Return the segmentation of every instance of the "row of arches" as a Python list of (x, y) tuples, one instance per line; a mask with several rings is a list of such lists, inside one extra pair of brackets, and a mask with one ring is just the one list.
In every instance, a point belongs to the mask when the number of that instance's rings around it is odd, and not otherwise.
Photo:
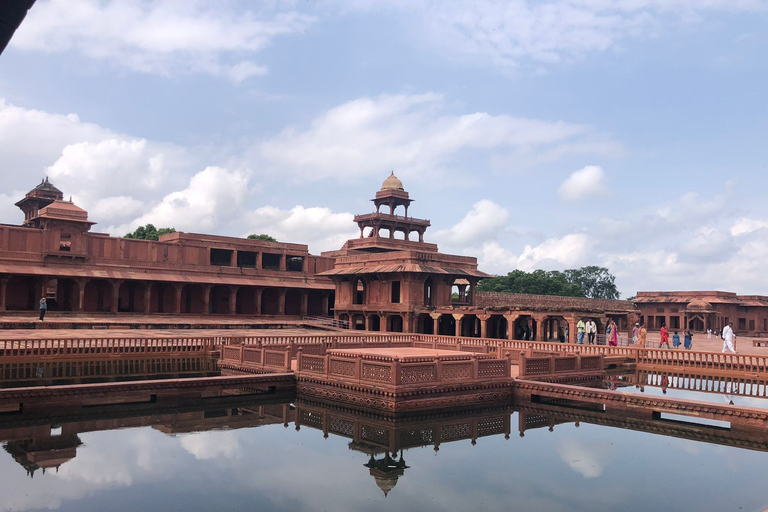
[(284, 288), (261, 288), (253, 286), (234, 286), (163, 282), (121, 281), (102, 279), (78, 279), (66, 278), (48, 279), (29, 276), (11, 276), (3, 281), (0, 299), (6, 310), (36, 310), (42, 293), (46, 295), (49, 309), (54, 311), (112, 312), (215, 314), (309, 315), (314, 316), (326, 316), (331, 312), (333, 305), (333, 292)]

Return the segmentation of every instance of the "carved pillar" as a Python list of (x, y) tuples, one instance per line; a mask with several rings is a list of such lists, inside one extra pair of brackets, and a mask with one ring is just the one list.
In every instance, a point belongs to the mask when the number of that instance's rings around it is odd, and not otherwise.
[(455, 336), (460, 338), (461, 334), (461, 320), (463, 319), (464, 315), (465, 314), (452, 314), (455, 320)]
[(545, 337), (544, 328), (544, 322), (547, 317), (543, 316), (536, 316), (531, 318), (536, 322), (536, 333), (535, 337), (536, 341), (544, 341)]
[(151, 307), (151, 299), (153, 283), (148, 282), (145, 289), (144, 296), (144, 313), (150, 313)]
[(81, 312), (84, 310), (84, 304), (85, 290), (87, 283), (91, 280), (87, 279), (79, 279), (75, 281), (78, 285), (78, 296), (77, 300), (76, 311)]
[(7, 288), (8, 278), (0, 278), (0, 311), (6, 311), (6, 302)]
[(229, 295), (229, 315), (235, 315), (237, 311), (237, 292), (239, 287), (235, 286), (228, 287)]
[(263, 289), (259, 288), (255, 288), (255, 313), (256, 315), (260, 315), (262, 310), (261, 311), (261, 306)]
[(203, 285), (203, 314), (210, 314), (210, 306), (211, 308), (210, 299), (210, 293), (213, 286), (209, 284), (205, 284), (207, 285)]
[(278, 256), (280, 257), (279, 261), (279, 270), (282, 271), (286, 271), (287, 258), (287, 254), (282, 254)]
[(285, 305), (286, 299), (287, 289), (278, 289), (278, 310), (277, 315), (285, 315)]
[(488, 320), (490, 319), (491, 315), (487, 314), (481, 314), (483, 315), (478, 315), (478, 319), (480, 320), (480, 337), (483, 338), (488, 338), (487, 334)]
[(430, 316), (433, 320), (433, 334), (438, 336), (439, 332), (439, 320), (441, 315), (438, 313), (430, 313)]
[(110, 312), (113, 313), (117, 313), (119, 308), (118, 309), (119, 303), (119, 292), (120, 286), (122, 282), (121, 280), (114, 280), (110, 282), (112, 289), (112, 297)]
[(322, 303), (321, 308), (322, 306), (322, 316), (326, 316), (328, 315), (329, 307), (329, 296), (326, 292), (326, 294), (323, 294)]
[(181, 311), (183, 284), (179, 283), (174, 285), (175, 296), (174, 301), (174, 306), (173, 313), (178, 315)]
[(507, 340), (515, 340), (515, 323), (520, 316), (517, 314), (508, 314), (503, 316), (507, 321)]
[(308, 300), (309, 292), (306, 290), (302, 290), (301, 293), (301, 308), (300, 312), (302, 316), (306, 316), (308, 312)]
[(261, 270), (263, 267), (263, 254), (260, 250), (256, 255), (256, 259), (255, 268)]

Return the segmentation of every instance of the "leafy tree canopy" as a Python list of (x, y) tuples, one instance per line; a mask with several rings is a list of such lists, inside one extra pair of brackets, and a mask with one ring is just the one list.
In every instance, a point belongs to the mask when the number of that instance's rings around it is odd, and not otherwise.
[(515, 270), (504, 276), (499, 276), (481, 281), (478, 289), (482, 291), (567, 296), (612, 299), (618, 299), (620, 295), (615, 284), (615, 278), (605, 267), (587, 266), (579, 269), (569, 269), (562, 272), (538, 270), (529, 273), (521, 270)]
[(161, 235), (176, 232), (175, 228), (162, 228), (158, 229), (152, 224), (145, 224), (147, 225), (138, 227), (134, 232), (126, 234), (123, 238), (151, 240), (158, 240)]
[(557, 271), (536, 270), (530, 273), (522, 270), (514, 270), (506, 275), (483, 280), (478, 287), (482, 291), (513, 293), (584, 297), (585, 295), (581, 288), (568, 282), (564, 273)]
[(273, 242), (277, 242), (278, 240), (271, 236), (267, 234), (249, 234), (246, 239), (260, 240)]

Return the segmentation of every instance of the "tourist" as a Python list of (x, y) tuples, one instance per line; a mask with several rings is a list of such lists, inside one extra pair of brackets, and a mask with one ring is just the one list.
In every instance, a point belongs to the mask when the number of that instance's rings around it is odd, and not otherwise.
[(711, 339), (712, 335), (712, 329), (710, 328), (708, 329), (707, 330), (707, 335), (708, 339)]
[(527, 340), (531, 340), (532, 338), (531, 339), (532, 332), (531, 327), (529, 323), (526, 323), (524, 330), (524, 339)]
[(677, 331), (675, 331), (673, 335), (673, 346), (676, 350), (680, 345), (680, 337)]
[(596, 332), (597, 332), (597, 327), (595, 322), (590, 318), (586, 324), (586, 331), (589, 344), (594, 344)]
[(723, 329), (722, 334), (723, 340), (724, 342), (722, 352), (730, 351), (736, 354), (735, 345), (735, 341), (736, 337), (732, 329), (733, 323), (729, 322)]
[[(664, 395), (665, 394), (666, 394), (669, 383), (668, 376), (664, 375), (661, 380), (661, 389)], [(669, 346), (667, 342), (668, 347), (669, 349)]]
[[(611, 327), (611, 322), (608, 322), (606, 326), (606, 330), (605, 339), (603, 344), (607, 344), (609, 339), (610, 339), (611, 334), (611, 330), (612, 326)], [(598, 344), (600, 344), (599, 341), (598, 339)]]
[(640, 328), (640, 324), (636, 323), (633, 329), (632, 334), (632, 340), (633, 344), (637, 344)]
[(660, 341), (659, 348), (661, 348), (665, 343), (667, 347), (669, 349), (670, 349), (669, 340), (669, 334), (665, 326), (666, 325), (662, 323), (660, 331)]
[(608, 339), (608, 344), (611, 346), (618, 346), (618, 329), (617, 324), (613, 321), (610, 322), (611, 328), (611, 333), (609, 338)]
[(647, 334), (647, 330), (644, 325), (642, 323), (638, 332), (638, 339), (637, 343), (639, 347), (645, 348), (646, 344)]
[(579, 344), (583, 344), (585, 331), (586, 331), (586, 327), (585, 323), (583, 319), (580, 319), (577, 324), (577, 343)]
[(565, 337), (564, 341), (570, 343), (569, 334), (569, 328), (567, 325), (564, 330)]
[(684, 348), (688, 350), (692, 350), (692, 339), (693, 335), (689, 329), (685, 334), (684, 339)]
[(40, 299), (39, 306), (40, 315), (39, 316), (39, 321), (44, 321), (44, 317), (47, 310), (47, 305), (46, 298), (44, 297)]

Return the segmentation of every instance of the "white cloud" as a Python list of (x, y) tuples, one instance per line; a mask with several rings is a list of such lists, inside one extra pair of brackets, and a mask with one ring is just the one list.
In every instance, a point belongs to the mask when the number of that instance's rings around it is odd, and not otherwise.
[(190, 72), (224, 75), (236, 82), (267, 72), (265, 68), (241, 57), (261, 52), (278, 36), (300, 32), (315, 22), (314, 18), (291, 10), (259, 6), (260, 11), (238, 11), (226, 2), (211, 3), (198, 0), (161, 0), (150, 2), (138, 2), (130, 0), (51, 0), (37, 2), (11, 42), (18, 49), (51, 53), (76, 51), (89, 58), (134, 71), (167, 75)]
[(309, 245), (312, 252), (316, 252), (339, 249), (349, 239), (360, 235), (353, 221), (353, 213), (333, 213), (329, 208), (313, 207), (306, 207), (298, 205), (289, 210), (285, 210), (272, 206), (267, 206), (259, 208), (250, 214), (246, 220), (249, 231), (244, 236), (251, 233), (266, 233), (281, 241), (305, 244)]
[(751, 233), (759, 229), (768, 228), (768, 221), (764, 220), (751, 219), (747, 218), (740, 218), (735, 221), (730, 229), (731, 236), (739, 236)]
[(427, 0), (421, 1), (395, 0), (390, 2), (358, 1), (353, 4), (359, 9), (394, 10), (408, 25), (413, 38), (422, 38), (449, 58), (462, 56), (475, 62), (485, 63), (508, 70), (524, 67), (538, 72), (551, 66), (576, 61), (589, 54), (620, 50), (629, 41), (653, 38), (666, 31), (682, 25), (698, 25), (707, 15), (730, 11), (766, 12), (768, 5), (760, 0), (711, 0), (704, 2), (693, 0), (556, 0), (545, 2), (534, 0), (481, 0), (470, 2)]
[(557, 269), (578, 267), (587, 262), (596, 241), (585, 234), (570, 234), (562, 237), (550, 239), (534, 247), (527, 244), (518, 259), (518, 268), (528, 271), (539, 268), (546, 268)]
[(562, 183), (558, 190), (558, 195), (565, 200), (572, 202), (584, 201), (599, 196), (605, 196), (609, 194), (607, 186), (605, 174), (601, 167), (590, 165), (574, 172)]
[(586, 478), (597, 478), (602, 476), (603, 472), (611, 457), (612, 447), (606, 443), (588, 442), (575, 438), (558, 444), (556, 449), (562, 460), (574, 471)]
[(494, 237), (505, 228), (509, 220), (509, 213), (507, 209), (488, 199), (483, 199), (473, 204), (471, 209), (458, 224), (446, 230), (440, 230), (433, 233), (434, 239), (440, 243), (446, 243), (453, 246), (460, 246), (484, 241)]
[(186, 435), (180, 438), (180, 443), (183, 449), (193, 455), (196, 459), (201, 460), (214, 459), (220, 457), (224, 457), (228, 459), (237, 459), (241, 458), (243, 453), (240, 446), (239, 435), (238, 431), (207, 431)]
[(110, 232), (122, 233), (132, 231), (139, 226), (151, 223), (159, 227), (173, 227), (178, 231), (196, 232), (201, 233), (215, 232), (222, 222), (241, 215), (243, 201), (247, 191), (248, 180), (246, 174), (240, 171), (230, 171), (223, 168), (210, 166), (195, 174), (189, 181), (187, 188), (169, 193), (157, 204), (144, 214), (127, 224), (109, 228)]
[[(419, 176), (452, 170), (452, 165), (461, 155), (476, 152), (490, 161), (499, 154), (506, 156), (521, 153), (530, 159), (530, 154), (555, 150), (567, 145), (567, 152), (577, 151), (582, 144), (590, 145), (589, 137), (593, 135), (591, 127), (558, 121), (552, 122), (478, 112), (455, 115), (441, 113), (445, 106), (442, 96), (429, 93), (416, 95), (384, 95), (373, 98), (360, 98), (335, 107), (316, 117), (307, 128), (289, 126), (277, 136), (263, 141), (256, 149), (256, 158), (264, 159), (272, 167), (309, 180), (332, 178), (341, 180), (351, 176), (380, 175), (395, 169), (399, 177)], [(467, 178), (468, 174), (462, 169), (457, 175)], [(607, 149), (597, 146), (598, 151)]]

